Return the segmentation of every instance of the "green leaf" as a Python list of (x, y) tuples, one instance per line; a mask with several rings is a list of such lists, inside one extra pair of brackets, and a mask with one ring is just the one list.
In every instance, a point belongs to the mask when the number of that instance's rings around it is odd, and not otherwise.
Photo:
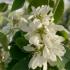
[(8, 68), (7, 66), (6, 70), (11, 70), (13, 67), (18, 61), (19, 60), (12, 59), (10, 63), (8, 63)]
[(29, 4), (30, 3), (34, 0), (28, 0)]
[(27, 33), (22, 31), (17, 31), (19, 32), (16, 32), (15, 37), (14, 35), (13, 39), (15, 43), (19, 48), (23, 48), (23, 46), (25, 46), (30, 43), (25, 39), (24, 35)]
[(30, 56), (28, 56), (24, 58), (17, 63), (16, 63), (12, 69), (13, 70), (29, 70), (28, 65), (30, 58)]
[(8, 4), (4, 3), (0, 3), (0, 12), (5, 12), (8, 8)]
[(51, 66), (49, 63), (48, 65), (48, 70), (58, 70), (57, 66)]
[(65, 67), (67, 69), (65, 70), (70, 70), (70, 62), (68, 62)]
[(54, 16), (54, 22), (57, 23), (62, 16), (64, 11), (64, 1), (62, 0), (57, 0), (57, 1), (55, 5), (53, 10)]
[(48, 0), (29, 0), (30, 2), (30, 6), (39, 7), (37, 6), (46, 5), (48, 4)]
[(56, 34), (60, 36), (63, 36), (65, 40), (68, 40), (68, 36), (69, 37), (67, 33), (64, 31), (58, 31)]
[(17, 31), (14, 36), (13, 39), (14, 40), (16, 41), (17, 38), (22, 37), (27, 33), (25, 32), (24, 32), (20, 30), (21, 31)]
[(35, 69), (29, 69), (28, 65), (30, 60), (31, 56), (29, 56), (25, 57), (25, 58), (21, 60), (17, 63), (15, 65), (12, 69), (13, 70), (41, 70), (43, 69), (38, 67)]
[(24, 5), (25, 0), (14, 0), (11, 11), (12, 11), (16, 10), (20, 8)]
[[(32, 56), (32, 54), (30, 53), (28, 53), (24, 51), (21, 51), (23, 50), (19, 48), (15, 43), (15, 42), (12, 41), (10, 44), (11, 47), (9, 53), (10, 51), (10, 55), (12, 59), (12, 60), (8, 65), (7, 70), (12, 70), (12, 69), (19, 61), (28, 57), (28, 56)], [(20, 69), (21, 69), (21, 68), (20, 67)], [(23, 67), (23, 69), (24, 69), (24, 68)]]
[(63, 57), (63, 63), (65, 64), (69, 62), (70, 60), (70, 49), (67, 47), (65, 47), (66, 51), (65, 55)]
[(4, 36), (4, 34), (0, 32), (0, 43), (1, 43), (3, 48), (7, 51), (8, 49), (8, 40), (6, 36), (5, 34)]
[(51, 8), (52, 7), (53, 9), (54, 5), (54, 1), (53, 0), (49, 0), (49, 4)]
[(23, 48), (24, 45), (25, 47), (28, 43), (28, 42), (25, 38), (21, 37), (23, 38), (17, 38), (15, 42), (16, 44), (19, 48)]
[[(23, 57), (28, 55), (30, 53), (28, 53), (23, 50), (23, 46), (27, 45), (28, 43), (28, 42), (24, 37), (24, 36), (26, 33), (27, 32), (19, 31), (17, 32), (16, 32), (11, 43), (10, 42), (11, 49), (10, 50), (10, 54), (12, 58), (18, 60), (23, 58)], [(18, 51), (19, 51), (19, 52), (18, 53)]]
[(11, 48), (10, 50), (10, 54), (13, 60), (14, 59), (19, 60), (23, 58), (24, 57), (25, 57), (31, 53), (28, 53), (24, 51), (22, 51), (14, 42), (10, 44)]
[[(12, 46), (10, 50), (10, 54), (12, 58), (13, 59), (14, 59), (18, 60), (23, 58), (24, 54), (17, 46)], [(18, 53), (18, 51), (19, 51), (19, 52)]]
[(47, 70), (58, 70), (58, 68), (56, 66), (52, 67), (51, 66), (47, 68), (49, 69)]
[(59, 70), (60, 70), (64, 69), (64, 65), (63, 61), (60, 60), (58, 56), (57, 58), (57, 60), (56, 64)]

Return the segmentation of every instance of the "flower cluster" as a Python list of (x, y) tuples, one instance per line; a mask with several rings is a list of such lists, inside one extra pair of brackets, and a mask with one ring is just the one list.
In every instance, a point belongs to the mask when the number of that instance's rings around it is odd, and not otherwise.
[(11, 36), (11, 38), (13, 34), (9, 32), (15, 31), (13, 32), (14, 34), (17, 30), (21, 30), (28, 33), (25, 36), (25, 37), (29, 42), (29, 44), (26, 44), (28, 45), (23, 47), (25, 51), (32, 52), (33, 54), (33, 56), (30, 61), (28, 65), (30, 67), (28, 68), (36, 69), (38, 67), (43, 67), (43, 70), (47, 70), (47, 63), (51, 64), (49, 65), (55, 65), (53, 64), (57, 61), (57, 57), (61, 59), (59, 60), (62, 60), (62, 56), (64, 55), (66, 51), (62, 42), (64, 41), (64, 38), (63, 37), (56, 34), (58, 32), (56, 31), (61, 31), (63, 30), (67, 32), (68, 34), (68, 32), (62, 25), (58, 25), (54, 23), (54, 19), (53, 15), (54, 15), (52, 11), (54, 10), (50, 7), (46, 5), (42, 5), (42, 6), (36, 8), (32, 7), (32, 11), (29, 15), (27, 11), (22, 8), (21, 9), (14, 12), (8, 15), (8, 17), (7, 22), (8, 20), (7, 26), (3, 27), (2, 32), (4, 31), (5, 34), (5, 31), (8, 35), (8, 37)]
[(25, 50), (30, 52), (34, 52), (33, 55), (32, 59), (30, 61), (28, 66), (30, 66), (28, 67), (34, 69), (38, 67), (42, 67), (43, 65), (43, 70), (47, 70), (47, 63), (49, 63), (51, 65), (55, 64), (53, 63), (57, 61), (57, 57), (61, 58), (59, 59), (62, 60), (62, 57), (64, 54), (66, 52), (64, 47), (62, 43), (64, 40), (64, 38), (63, 37), (56, 34), (57, 30), (58, 31), (66, 30), (64, 31), (69, 32), (61, 25), (57, 25), (54, 23), (53, 12), (52, 13), (53, 9), (52, 8), (46, 5), (42, 5), (42, 6), (35, 9), (36, 8), (32, 7), (32, 12), (28, 18), (26, 19), (26, 23), (23, 24), (26, 24), (25, 28), (22, 29), (22, 30), (27, 32), (27, 34), (25, 36), (28, 41), (29, 39), (29, 43), (26, 47), (25, 45), (24, 48)]

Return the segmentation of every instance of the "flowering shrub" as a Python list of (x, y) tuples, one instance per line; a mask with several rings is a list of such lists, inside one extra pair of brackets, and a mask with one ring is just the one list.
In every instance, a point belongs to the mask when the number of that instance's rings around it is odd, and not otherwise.
[(0, 4), (1, 9), (0, 10), (0, 43), (0, 65), (2, 69), (0, 70), (3, 70), (5, 68), (7, 70), (69, 70), (69, 68), (70, 67), (66, 66), (70, 64), (70, 51), (69, 44), (67, 47), (67, 44), (70, 40), (70, 32), (62, 25), (58, 24), (59, 21), (64, 11), (64, 1), (62, 0), (15, 0), (10, 2), (6, 0)]

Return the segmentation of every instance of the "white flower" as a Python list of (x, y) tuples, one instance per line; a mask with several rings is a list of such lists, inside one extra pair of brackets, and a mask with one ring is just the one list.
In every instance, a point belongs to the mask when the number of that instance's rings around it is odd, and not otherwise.
[(31, 13), (35, 16), (42, 15), (42, 16), (46, 16), (47, 15), (49, 11), (53, 10), (53, 9), (46, 5), (44, 6), (43, 4), (42, 6), (35, 9), (36, 8), (32, 7), (33, 12)]
[[(10, 42), (11, 40), (12, 42), (12, 38), (17, 31), (22, 29), (23, 27), (22, 14), (24, 14), (24, 12), (23, 8), (20, 9), (10, 13), (8, 9), (8, 12), (2, 13), (3, 15), (2, 16), (4, 17), (3, 21), (6, 21), (1, 23), (2, 25), (1, 30), (0, 28), (0, 32), (2, 32), (7, 35), (7, 36)], [(7, 15), (9, 16), (6, 16)]]
[(29, 42), (30, 44), (34, 44), (35, 46), (39, 46), (40, 40), (40, 38), (38, 34), (36, 35), (32, 35), (34, 36), (30, 37)]
[(34, 69), (38, 67), (42, 67), (43, 64), (44, 68), (43, 66), (44, 70), (48, 69), (47, 68), (47, 63), (46, 59), (42, 56), (40, 55), (42, 54), (38, 54), (36, 55), (35, 53), (29, 63), (29, 68), (33, 67), (32, 68)]
[(39, 19), (34, 19), (32, 23), (30, 25), (31, 30), (34, 31), (39, 28), (43, 26), (42, 25)]
[(43, 51), (43, 57), (44, 57), (48, 60), (50, 60), (54, 62), (57, 61), (56, 55), (55, 55), (51, 49), (53, 48), (49, 49), (48, 46), (45, 46), (44, 50)]
[(55, 65), (53, 64), (57, 61), (57, 57), (59, 57), (62, 61), (62, 57), (65, 53), (66, 52), (64, 47), (62, 43), (64, 40), (64, 38), (60, 36), (56, 35), (57, 30), (58, 31), (62, 31), (63, 30), (67, 32), (68, 33), (69, 33), (62, 25), (58, 25), (54, 24), (54, 20), (52, 10), (53, 9), (46, 5), (44, 7), (44, 5), (42, 6), (35, 9), (36, 8), (32, 7), (33, 11), (30, 16), (30, 17), (26, 20), (30, 22), (28, 27), (29, 29), (27, 32), (26, 36), (25, 36), (27, 40), (28, 38), (30, 45), (29, 47), (27, 44), (27, 48), (25, 45), (24, 50), (29, 51), (34, 51), (34, 54), (32, 58), (29, 63), (29, 68), (30, 68), (34, 69), (38, 67), (42, 67), (43, 65), (43, 70), (47, 70), (47, 62), (52, 65)]
[(33, 47), (29, 44), (28, 45), (23, 47), (23, 49), (24, 49), (29, 52), (31, 51), (35, 51), (35, 48)]

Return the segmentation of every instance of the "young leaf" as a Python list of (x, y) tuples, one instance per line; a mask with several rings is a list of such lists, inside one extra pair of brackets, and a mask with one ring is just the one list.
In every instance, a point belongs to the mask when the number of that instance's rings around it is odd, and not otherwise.
[(60, 18), (61, 18), (64, 11), (64, 1), (62, 0), (57, 0), (57, 1), (55, 5), (53, 10), (54, 16), (54, 22), (57, 23)]
[(16, 10), (20, 8), (24, 5), (25, 0), (14, 0), (11, 11), (12, 11)]
[(8, 8), (8, 4), (4, 3), (0, 3), (0, 12), (5, 12)]
[(4, 36), (4, 34), (0, 32), (0, 43), (1, 43), (3, 48), (7, 51), (8, 49), (8, 40), (6, 36), (5, 34)]

